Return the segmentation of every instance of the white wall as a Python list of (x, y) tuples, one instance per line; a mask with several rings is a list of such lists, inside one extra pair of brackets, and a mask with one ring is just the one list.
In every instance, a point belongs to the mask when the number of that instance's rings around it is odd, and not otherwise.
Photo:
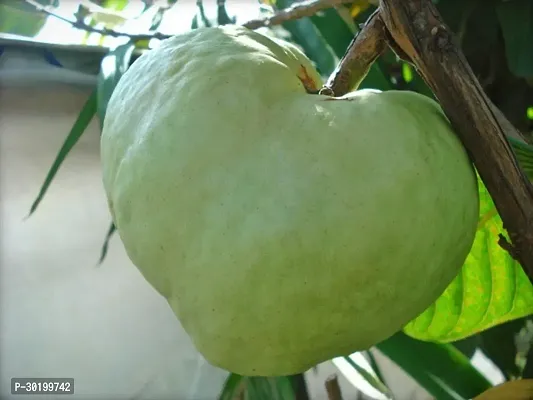
[[(112, 242), (108, 257), (102, 266), (96, 266), (103, 239), (109, 223), (109, 217), (100, 180), (97, 120), (93, 122), (58, 174), (42, 204), (33, 216), (24, 220), (48, 169), (87, 96), (87, 92), (65, 87), (54, 86), (41, 89), (2, 89), (0, 93), (0, 191), (1, 195), (0, 308), (0, 392), (3, 399), (9, 390), (11, 377), (74, 377), (79, 398), (131, 398), (135, 395), (145, 398), (198, 398), (214, 398), (225, 376), (224, 372), (210, 367), (201, 360), (165, 302), (146, 283), (129, 261), (117, 236)], [(189, 397), (195, 387), (197, 396)], [(203, 380), (202, 373), (209, 376)]]

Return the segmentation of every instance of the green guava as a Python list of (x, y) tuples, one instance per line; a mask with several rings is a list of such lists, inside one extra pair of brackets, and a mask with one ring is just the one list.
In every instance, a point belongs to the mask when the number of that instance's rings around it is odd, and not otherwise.
[(211, 364), (242, 375), (278, 376), (300, 373), (325, 360), (366, 349), (394, 334), (434, 302), (458, 273), (472, 245), (478, 219), (478, 192), (475, 170), (446, 117), (434, 101), (412, 92), (359, 90), (339, 98), (309, 93), (323, 85), (310, 61), (296, 47), (238, 26), (197, 29), (174, 37), (139, 58), (122, 77), (109, 102), (101, 140), (103, 180), (112, 216), (129, 257), (146, 279), (167, 301), (196, 347)]

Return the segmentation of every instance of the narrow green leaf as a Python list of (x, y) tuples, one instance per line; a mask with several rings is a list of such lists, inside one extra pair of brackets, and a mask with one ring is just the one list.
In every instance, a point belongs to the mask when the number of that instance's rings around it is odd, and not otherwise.
[(102, 264), (107, 254), (110, 240), (115, 232), (116, 232), (116, 227), (112, 221), (109, 228), (107, 233), (102, 247), (101, 252), (100, 258), (98, 264)]
[(324, 10), (318, 14), (311, 17), (310, 18), (322, 36), (333, 50), (339, 59), (343, 56), (350, 43), (357, 32), (357, 29), (353, 29), (345, 22), (336, 9), (332, 8)]
[(423, 342), (409, 337), (400, 332), (375, 346), (414, 379), (433, 396), (440, 400), (462, 400), (470, 399), (490, 388), (492, 384), (469, 362), (471, 361), (452, 345)]
[(217, 3), (217, 23), (219, 26), (222, 25), (233, 24), (237, 21), (235, 17), (231, 18), (228, 14), (226, 8), (226, 1), (224, 0), (218, 0)]
[(246, 387), (245, 395), (247, 400), (294, 400), (295, 396), (293, 388), (289, 377), (246, 377)]
[(519, 77), (533, 77), (533, 2), (530, 0), (514, 0), (512, 1), (501, 1), (497, 4), (496, 9), (500, 23), (505, 43), (505, 47), (508, 65), (514, 74)]
[(245, 396), (246, 400), (269, 400), (270, 398), (274, 399), (275, 397), (270, 393), (271, 389), (270, 385), (269, 378), (253, 377), (246, 377), (246, 383)]
[[(335, 69), (338, 59), (334, 52), (312, 21), (308, 18), (301, 18), (303, 19), (294, 20), (283, 23), (282, 25), (291, 35), (294, 42), (301, 46), (304, 52), (316, 65), (318, 72), (323, 76), (329, 75)], [(277, 10), (289, 7), (295, 1), (291, 0), (276, 0), (275, 5)]]
[[(373, 398), (380, 394), (384, 399), (393, 399), (393, 396), (390, 390), (378, 376), (369, 363), (364, 357), (362, 352), (357, 352), (349, 356), (332, 359), (334, 364), (353, 386), (357, 388), (361, 392)], [(365, 388), (364, 382), (367, 384)], [(370, 392), (371, 388), (374, 391)]]
[(153, 16), (151, 21), (151, 25), (150, 26), (149, 31), (157, 31), (159, 28), (162, 22), (167, 9), (165, 8), (160, 7)]
[(213, 26), (212, 22), (210, 21), (205, 12), (205, 9), (203, 4), (203, 0), (197, 0), (196, 5), (197, 11), (194, 17), (191, 25), (191, 29), (193, 30), (199, 28), (205, 27), (209, 27)]
[(499, 234), (504, 232), (502, 221), (488, 192), (482, 181), (478, 178), (480, 201), (480, 220), (472, 248), (459, 274), (435, 303), (407, 325), (403, 330), (409, 335), (417, 339), (444, 342), (455, 341), (485, 330), (498, 324), (533, 314), (533, 286), (520, 265), (498, 244)]
[(387, 386), (383, 375), (372, 352), (370, 351), (365, 351), (367, 352), (363, 352), (366, 356), (368, 359), (372, 369), (376, 375), (378, 379), (382, 382)]
[(291, 377), (280, 377), (274, 378), (276, 389), (280, 400), (292, 400), (296, 398), (296, 392), (293, 383), (296, 384), (298, 376), (305, 385), (305, 381), (303, 378), (303, 374), (300, 374), (300, 376), (295, 375)]
[(468, 358), (472, 359), (476, 352), (481, 346), (482, 342), (481, 334), (478, 334), (470, 336), (466, 338), (458, 341), (454, 341), (452, 344)]
[(28, 217), (35, 211), (42, 200), (51, 183), (64, 160), (85, 131), (96, 113), (97, 103), (96, 92), (94, 91), (89, 97), (82, 109), (78, 117), (66, 138), (55, 159), (46, 177), (38, 195), (31, 207)]
[[(280, 382), (278, 380), (284, 399), (306, 400), (310, 399), (305, 373), (297, 373), (299, 374), (290, 375), (288, 376)], [(316, 364), (314, 368), (317, 368)]]
[[(9, 0), (4, 0), (0, 2), (0, 32), (29, 37), (33, 37), (37, 35), (43, 27), (47, 19), (47, 15), (38, 11), (31, 5), (23, 1)], [(37, 0), (37, 3), (43, 4), (47, 4), (48, 2), (44, 0)]]
[(132, 55), (135, 48), (135, 44), (129, 41), (128, 43), (119, 45), (108, 53), (102, 60), (97, 85), (97, 111), (101, 126), (102, 128), (108, 103), (114, 90), (120, 79), (129, 67)]
[(234, 400), (235, 397), (245, 378), (242, 376), (237, 374), (231, 373), (227, 378), (221, 391), (219, 395), (218, 400)]

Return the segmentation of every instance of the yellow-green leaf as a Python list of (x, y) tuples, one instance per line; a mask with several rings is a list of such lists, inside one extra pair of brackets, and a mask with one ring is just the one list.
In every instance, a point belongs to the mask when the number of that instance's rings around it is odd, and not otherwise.
[(533, 314), (533, 286), (520, 265), (498, 244), (499, 234), (505, 235), (501, 219), (487, 190), (482, 181), (478, 177), (480, 198), (480, 219), (476, 236), (471, 250), (459, 274), (435, 303), (407, 325), (404, 330), (410, 336), (423, 340), (446, 342), (458, 340), (487, 329), (498, 324)]

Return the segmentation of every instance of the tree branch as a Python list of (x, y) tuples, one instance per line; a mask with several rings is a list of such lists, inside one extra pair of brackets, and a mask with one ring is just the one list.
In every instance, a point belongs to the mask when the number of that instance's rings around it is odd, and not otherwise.
[[(253, 19), (241, 25), (253, 30), (263, 27), (267, 27), (281, 24), (289, 21), (311, 16), (322, 10), (344, 4), (351, 3), (355, 0), (310, 0), (300, 2), (288, 8), (276, 12), (273, 16), (262, 19)], [(23, 0), (27, 3), (33, 6), (37, 11), (71, 24), (73, 27), (90, 32), (113, 37), (127, 37), (134, 41), (155, 39), (162, 40), (172, 37), (174, 35), (164, 34), (159, 32), (135, 34), (115, 30), (106, 28), (97, 28), (89, 25), (81, 21), (68, 18), (61, 15), (53, 11), (53, 7), (48, 6), (44, 6), (33, 0)]]
[(362, 29), (352, 41), (344, 55), (334, 71), (330, 76), (324, 87), (320, 90), (320, 94), (337, 96), (341, 96), (358, 87), (361, 82), (366, 76), (375, 60), (381, 55), (386, 48), (385, 36), (386, 30), (384, 23), (379, 16), (379, 12), (375, 11), (369, 18)]
[(33, 0), (23, 0), (28, 4), (34, 7), (36, 11), (40, 12), (57, 19), (70, 24), (75, 28), (87, 31), (88, 32), (100, 34), (105, 36), (118, 37), (129, 37), (131, 40), (136, 41), (154, 39), (158, 39), (162, 40), (170, 37), (170, 35), (162, 34), (158, 32), (138, 34), (132, 34), (125, 32), (116, 31), (112, 29), (104, 28), (97, 28), (89, 25), (81, 21), (65, 17), (53, 11), (54, 7), (42, 5)]
[(336, 6), (353, 2), (355, 0), (310, 0), (299, 2), (290, 7), (279, 11), (271, 17), (263, 19), (250, 20), (242, 25), (250, 29), (257, 29), (261, 27), (266, 27), (274, 25), (279, 25), (288, 21), (311, 16), (324, 9), (331, 8)]
[(328, 400), (343, 400), (341, 389), (339, 384), (337, 375), (333, 375), (328, 377), (325, 382), (325, 386)]

